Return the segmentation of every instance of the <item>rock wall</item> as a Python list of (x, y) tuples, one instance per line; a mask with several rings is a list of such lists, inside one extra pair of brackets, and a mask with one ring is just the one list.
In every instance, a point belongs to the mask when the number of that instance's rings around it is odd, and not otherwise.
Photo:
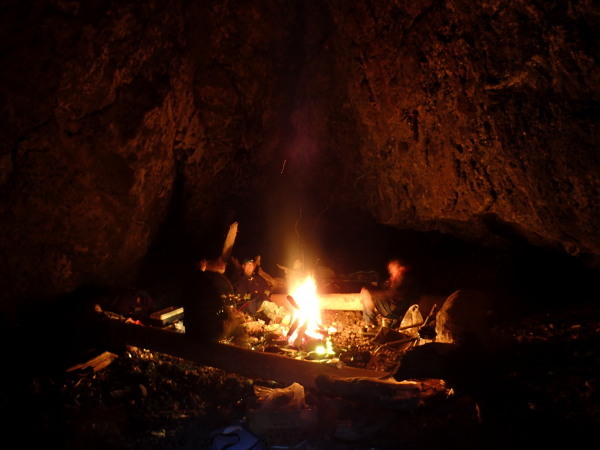
[(13, 313), (24, 303), (44, 301), (88, 285), (119, 286), (134, 283), (144, 257), (170, 221), (190, 225), (177, 231), (186, 236), (188, 228), (199, 235), (220, 220), (226, 196), (253, 182), (253, 170), (267, 159), (282, 127), (279, 108), (286, 98), (289, 67), (286, 49), (296, 12), (284, 2), (266, 2), (252, 7), (245, 2), (200, 2), (114, 1), (110, 2), (40, 1), (31, 4), (4, 1), (1, 19), (0, 112), (0, 211), (1, 311)]
[(297, 239), (297, 225), (339, 207), (361, 208), (381, 223), (400, 229), (436, 230), (487, 244), (502, 244), (515, 239), (592, 260), (600, 255), (598, 227), (598, 72), (597, 9), (589, 2), (488, 1), (475, 5), (467, 0), (402, 2), (290, 1), (89, 1), (40, 0), (26, 4), (17, 0), (3, 2), (0, 24), (0, 254), (0, 309), (12, 312), (28, 302), (44, 301), (90, 284), (116, 286), (135, 283), (143, 263), (158, 244), (178, 252), (203, 243), (243, 215), (240, 232), (268, 235), (273, 247)]
[[(172, 114), (186, 99), (184, 66), (181, 61), (182, 37), (177, 17), (166, 10), (150, 6), (72, 2), (36, 2), (35, 7), (14, 1), (2, 16), (3, 43), (1, 77), (2, 113), (2, 228), (0, 240), (2, 244), (4, 298), (45, 298), (68, 292), (86, 284), (101, 284), (129, 278), (135, 265), (143, 256), (165, 212), (171, 194), (174, 170), (173, 138), (190, 113)], [(4, 307), (16, 307), (13, 302)]]
[[(337, 80), (347, 89), (347, 105), (360, 129), (359, 166), (354, 168), (356, 204), (366, 205), (381, 222), (405, 228), (436, 229), (490, 242), (518, 237), (536, 245), (552, 246), (573, 255), (598, 254), (600, 249), (598, 189), (598, 97), (599, 93), (598, 40), (592, 30), (598, 26), (598, 11), (587, 2), (488, 1), (476, 4), (466, 1), (376, 2), (327, 1), (335, 26), (328, 45), (335, 47)], [(336, 149), (340, 153), (348, 152), (346, 147)]]

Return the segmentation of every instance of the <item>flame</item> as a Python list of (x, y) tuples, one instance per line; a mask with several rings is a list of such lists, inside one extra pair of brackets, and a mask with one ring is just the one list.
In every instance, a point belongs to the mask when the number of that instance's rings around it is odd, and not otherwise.
[(299, 330), (303, 330), (306, 335), (319, 339), (323, 337), (322, 333), (318, 333), (321, 328), (321, 315), (320, 302), (317, 293), (316, 283), (314, 277), (309, 276), (295, 287), (290, 294), (298, 305), (299, 309), (294, 311), (291, 323), (298, 321), (298, 325), (296, 330), (291, 336), (289, 341), (292, 342), (298, 337)]

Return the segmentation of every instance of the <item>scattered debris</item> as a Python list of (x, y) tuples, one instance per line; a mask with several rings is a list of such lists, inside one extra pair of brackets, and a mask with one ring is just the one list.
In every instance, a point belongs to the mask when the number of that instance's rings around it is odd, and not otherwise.
[(155, 312), (149, 315), (150, 321), (156, 325), (161, 326), (165, 326), (170, 324), (178, 320), (182, 320), (184, 315), (184, 307), (179, 307), (171, 306)]
[[(488, 425), (479, 422), (477, 402), (468, 395), (455, 396), (440, 383), (440, 391), (431, 390), (430, 404), (405, 411), (364, 401), (378, 398), (376, 392), (388, 392), (380, 398), (383, 403), (403, 393), (404, 387), (425, 387), (420, 380), (406, 380), (386, 385), (371, 379), (339, 380), (331, 376), (320, 376), (321, 390), (328, 390), (328, 394), (304, 387), (306, 404), (315, 410), (319, 423), (303, 428), (294, 421), (295, 430), (285, 431), (284, 423), (262, 418), (264, 427), (254, 432), (249, 428), (250, 413), (260, 404), (260, 388), (287, 390), (291, 384), (246, 377), (163, 353), (130, 346), (109, 353), (119, 356), (101, 370), (93, 369), (90, 360), (61, 374), (35, 376), (25, 390), (5, 392), (6, 405), (16, 422), (14, 433), (37, 440), (37, 446), (53, 441), (62, 448), (210, 448), (211, 434), (237, 423), (260, 440), (292, 443), (299, 448), (441, 448), (450, 441), (465, 444), (460, 448), (489, 448), (491, 441), (503, 435), (492, 434)], [(597, 397), (600, 387), (597, 338), (600, 327), (596, 309), (578, 312), (520, 317), (496, 330), (530, 347), (527, 359), (518, 350), (511, 355), (512, 380), (526, 394), (531, 413), (540, 421), (519, 425), (519, 417), (514, 417), (512, 438), (547, 444), (561, 429), (569, 430), (569, 439), (586, 435), (586, 431), (600, 420)], [(366, 368), (380, 343), (360, 333), (362, 320), (360, 312), (335, 310), (323, 312), (323, 325), (337, 329), (330, 336), (339, 363), (349, 367)], [(307, 356), (301, 350), (287, 349), (284, 343), (276, 339), (276, 323), (256, 320), (252, 323), (263, 351), (277, 349), (293, 359)], [(112, 319), (126, 320), (113, 313), (104, 313)], [(547, 419), (561, 425), (548, 429)], [(177, 320), (165, 328), (176, 330)], [(345, 389), (345, 397), (336, 395)], [(464, 367), (466, 374), (473, 367)]]

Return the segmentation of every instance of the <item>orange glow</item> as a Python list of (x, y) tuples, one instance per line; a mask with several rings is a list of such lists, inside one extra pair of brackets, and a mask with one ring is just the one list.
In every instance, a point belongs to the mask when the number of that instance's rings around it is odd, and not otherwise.
[(290, 337), (289, 342), (294, 342), (302, 329), (306, 335), (319, 339), (323, 337), (322, 333), (318, 333), (321, 328), (321, 315), (320, 302), (316, 290), (316, 282), (312, 276), (308, 276), (306, 279), (293, 288), (290, 294), (298, 305), (299, 309), (293, 312), (292, 324), (298, 320), (298, 325), (295, 332)]

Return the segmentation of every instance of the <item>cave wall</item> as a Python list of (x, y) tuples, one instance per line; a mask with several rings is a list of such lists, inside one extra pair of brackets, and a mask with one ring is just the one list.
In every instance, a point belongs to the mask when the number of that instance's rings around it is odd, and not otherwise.
[(242, 233), (262, 231), (274, 246), (297, 238), (297, 223), (304, 219), (309, 230), (328, 211), (346, 207), (363, 209), (380, 223), (401, 229), (434, 230), (495, 245), (514, 238), (594, 261), (600, 254), (598, 226), (598, 73), (597, 8), (589, 2), (486, 1), (475, 6), (466, 1), (371, 2), (319, 1), (115, 1), (37, 0), (26, 5), (18, 1), (3, 1), (0, 22), (0, 215), (1, 309), (14, 310), (24, 303), (52, 298), (89, 284), (122, 285), (135, 282), (142, 262), (156, 243), (198, 244), (243, 216)]
[[(598, 254), (600, 247), (598, 189), (599, 159), (598, 98), (599, 94), (598, 39), (593, 31), (598, 25), (598, 9), (587, 2), (489, 1), (475, 4), (465, 1), (378, 2), (346, 2), (331, 0), (328, 4), (335, 26), (328, 44), (335, 48), (336, 78), (348, 90), (344, 105), (352, 111), (356, 125), (360, 128), (359, 166), (354, 166), (356, 204), (366, 205), (380, 222), (404, 228), (439, 230), (492, 243), (516, 236), (535, 245), (551, 246), (573, 255)], [(332, 146), (342, 155), (348, 148)]]
[(252, 171), (267, 160), (281, 128), (280, 108), (286, 97), (289, 67), (286, 47), (295, 11), (284, 2), (265, 2), (252, 6), (244, 2), (119, 2), (39, 1), (27, 3), (3, 1), (1, 18), (0, 113), (0, 193), (1, 303), (3, 312), (14, 313), (24, 304), (43, 302), (87, 285), (121, 286), (135, 283), (143, 258), (171, 220), (189, 226), (179, 232), (199, 235), (216, 224), (226, 207), (226, 196), (241, 187), (260, 190), (260, 178)]
[[(2, 229), (1, 233), (4, 299), (50, 298), (89, 283), (110, 283), (114, 277), (122, 279), (145, 253), (168, 204), (174, 170), (173, 137), (185, 124), (187, 112), (176, 115), (171, 112), (186, 103), (185, 80), (176, 85), (170, 79), (180, 78), (184, 70), (181, 61), (181, 26), (175, 25), (179, 19), (167, 10), (137, 5), (67, 2), (4, 3), (2, 18), (2, 137)], [(5, 301), (4, 308), (16, 307), (16, 302)]]

